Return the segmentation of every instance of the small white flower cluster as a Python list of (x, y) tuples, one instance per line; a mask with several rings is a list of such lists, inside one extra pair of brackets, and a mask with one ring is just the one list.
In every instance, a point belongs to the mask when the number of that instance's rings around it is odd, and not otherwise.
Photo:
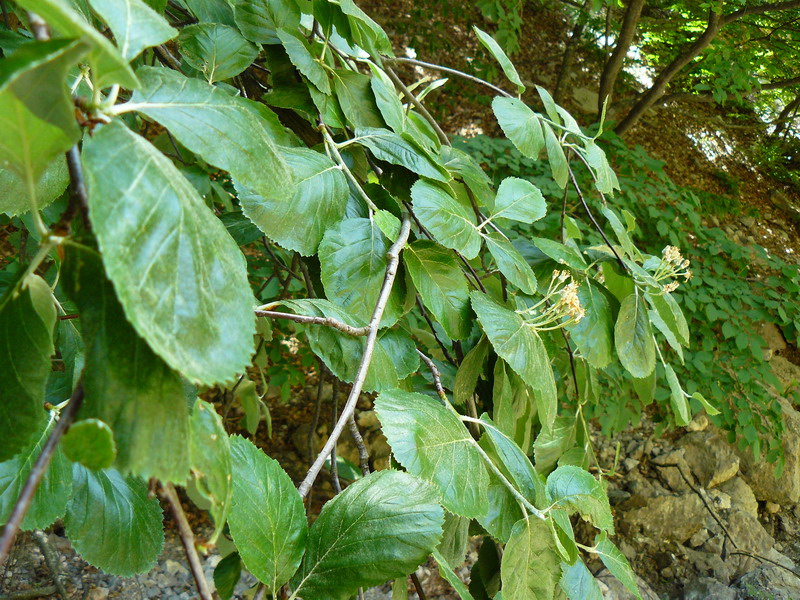
[(571, 276), (568, 270), (555, 270), (552, 275), (550, 283), (543, 299), (536, 304), (524, 310), (518, 312), (524, 316), (536, 313), (534, 317), (526, 321), (527, 325), (541, 331), (555, 329), (578, 323), (585, 315), (585, 311), (580, 302), (578, 295), (579, 284)]
[(688, 268), (690, 264), (689, 260), (682, 257), (680, 250), (676, 246), (668, 245), (663, 249), (661, 261), (654, 275), (656, 281), (660, 281), (664, 279), (671, 279), (673, 280), (661, 285), (663, 293), (668, 293), (673, 291), (679, 287), (678, 277), (684, 277), (685, 281), (689, 281), (692, 277), (692, 272)]
[(284, 339), (280, 340), (280, 344), (284, 346), (288, 349), (289, 353), (293, 355), (297, 354), (300, 348), (300, 343), (298, 339), (294, 337)]

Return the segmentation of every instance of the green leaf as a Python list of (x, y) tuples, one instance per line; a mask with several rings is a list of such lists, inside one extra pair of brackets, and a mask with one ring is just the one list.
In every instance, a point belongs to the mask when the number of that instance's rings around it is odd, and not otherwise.
[(46, 199), (39, 200), (39, 184), (42, 175), (55, 158), (71, 147), (80, 138), (80, 131), (75, 121), (74, 108), (66, 83), (67, 72), (87, 51), (87, 45), (79, 40), (54, 40), (45, 42), (28, 42), (0, 63), (0, 126), (4, 134), (0, 137), (0, 164), (7, 165), (17, 176), (25, 198), (4, 198), (0, 200), (0, 208), (4, 212), (25, 212), (33, 206), (40, 208), (46, 204)]
[(439, 569), (439, 573), (453, 588), (462, 600), (474, 600), (467, 587), (454, 571), (452, 566), (447, 561), (440, 553), (439, 551), (434, 551), (432, 554), (438, 565)]
[(503, 600), (551, 600), (555, 592), (560, 563), (549, 526), (546, 521), (535, 517), (529, 517), (520, 521), (514, 526), (511, 537), (506, 545), (501, 565), (501, 574), (503, 585)]
[(553, 178), (560, 188), (564, 189), (567, 184), (569, 176), (569, 165), (563, 149), (559, 140), (551, 128), (546, 124), (543, 126), (546, 150)]
[(455, 259), (453, 253), (432, 241), (419, 240), (406, 247), (403, 253), (404, 263), (425, 306), (429, 309), (451, 339), (458, 340), (465, 338), (471, 330), (470, 315), (469, 292), (467, 280)]
[(368, 148), (377, 159), (396, 165), (402, 166), (419, 175), (443, 182), (450, 180), (450, 175), (438, 161), (429, 155), (426, 151), (395, 133), (385, 129), (370, 127), (359, 127), (356, 131), (356, 138), (359, 144)]
[[(54, 30), (62, 36), (70, 38), (80, 38), (91, 45), (87, 58), (91, 67), (93, 84), (102, 88), (112, 84), (117, 84), (128, 89), (136, 89), (139, 83), (128, 63), (120, 54), (113, 44), (91, 25), (78, 10), (74, 9), (69, 0), (18, 0), (17, 4), (27, 10), (34, 11)], [(51, 96), (43, 93), (39, 86), (32, 91), (49, 101)], [(64, 84), (64, 77), (57, 79), (59, 84)]]
[(651, 305), (658, 313), (661, 318), (680, 343), (687, 348), (690, 342), (690, 334), (687, 322), (680, 307), (671, 294), (672, 293), (656, 294), (648, 294), (646, 296)]
[(255, 59), (258, 54), (258, 48), (249, 42), (233, 27), (216, 23), (200, 23), (183, 28), (178, 39), (184, 60), (193, 67), (201, 71), (209, 83), (229, 79), (243, 72)]
[(579, 251), (570, 246), (561, 243), (547, 238), (533, 237), (530, 240), (545, 254), (561, 265), (565, 265), (573, 269), (584, 271), (589, 268)]
[(469, 260), (473, 259), (478, 255), (481, 245), (481, 235), (476, 226), (474, 213), (468, 203), (456, 198), (439, 186), (431, 182), (421, 179), (413, 185), (411, 192), (415, 214), (424, 227), (429, 230), (439, 243), (449, 248), (456, 250)]
[(306, 553), (300, 570), (293, 580), (293, 587), (300, 597), (346, 600), (360, 588), (382, 584), (389, 579), (407, 576), (433, 552), (441, 536), (443, 512), (437, 501), (436, 493), (430, 485), (406, 473), (392, 470), (386, 470), (373, 473), (353, 483), (326, 504), (309, 532)]
[(277, 462), (265, 454), (251, 442), (239, 436), (231, 436), (233, 475), (233, 502), (228, 518), (231, 534), (244, 564), (250, 572), (266, 585), (268, 594), (274, 593), (293, 576), (300, 564), (306, 544), (308, 530), (303, 502), (290, 478)]
[(610, 364), (614, 355), (614, 328), (613, 313), (610, 301), (600, 286), (592, 280), (586, 280), (580, 286), (578, 292), (578, 298), (586, 314), (578, 323), (572, 325), (567, 328), (579, 351), (591, 366), (599, 369), (604, 368)]
[(627, 559), (621, 551), (609, 540), (607, 532), (601, 532), (595, 539), (595, 547), (594, 552), (599, 555), (600, 559), (606, 567), (638, 600), (642, 600), (636, 581), (636, 577)]
[(240, 556), (237, 552), (232, 552), (220, 561), (215, 568), (213, 577), (216, 590), (222, 600), (230, 600), (233, 595), (235, 587), (240, 580), (242, 568), (242, 562)]
[(300, 26), (300, 10), (295, 0), (236, 0), (234, 7), (234, 16), (236, 24), (247, 39), (255, 43), (270, 44), (279, 44), (280, 40), (277, 36), (277, 29), (282, 28), (288, 31), (295, 31)]
[(364, 74), (350, 70), (338, 69), (333, 72), (334, 89), (341, 108), (347, 120), (356, 130), (356, 135), (359, 136), (358, 128), (381, 128), (384, 124), (371, 89), (370, 77)]
[(481, 43), (490, 53), (500, 65), (504, 73), (509, 80), (517, 86), (517, 92), (522, 95), (527, 87), (522, 82), (515, 67), (500, 45), (487, 33), (481, 30), (476, 26), (473, 25), (473, 29), (478, 38)]
[(62, 269), (61, 283), (65, 292), (75, 303), (81, 315), (82, 336), (86, 347), (86, 362), (84, 379), (85, 399), (79, 414), (80, 418), (97, 418), (110, 426), (117, 449), (116, 469), (125, 474), (132, 473), (146, 478), (155, 477), (166, 481), (185, 482), (189, 471), (188, 440), (188, 413), (182, 381), (149, 347), (136, 333), (127, 320), (103, 271), (100, 255), (75, 243), (65, 247), (66, 256)]
[(237, 182), (236, 186), (243, 211), (248, 218), (271, 239), (287, 249), (296, 251), (305, 257), (315, 254), (326, 231), (337, 225), (344, 218), (349, 192), (347, 182), (341, 170), (325, 155), (306, 148), (287, 148), (282, 151), (283, 158), (295, 174), (296, 183), (290, 198), (283, 197), (283, 193), (270, 194), (266, 197), (260, 196)]
[[(366, 322), (370, 320), (383, 286), (387, 265), (387, 253), (391, 244), (374, 221), (366, 218), (345, 219), (327, 231), (319, 247), (319, 257), (322, 282), (328, 299), (344, 308), (347, 312)], [(391, 291), (381, 323), (382, 326), (392, 326), (404, 313), (405, 291), (402, 279), (397, 279)]]
[(308, 43), (305, 38), (296, 31), (292, 31), (283, 29), (278, 29), (277, 34), (293, 65), (321, 92), (325, 94), (331, 94), (331, 87), (327, 72), (323, 67), (318, 59), (311, 54)]
[(224, 528), (231, 505), (232, 493), (232, 472), (230, 443), (221, 418), (212, 404), (196, 399), (190, 421), (190, 434), (189, 457), (191, 470), (194, 476), (197, 491), (211, 504), (209, 511), (214, 519), (215, 529), (209, 543), (214, 543)]
[(523, 293), (532, 295), (537, 291), (538, 287), (535, 275), (529, 264), (511, 242), (506, 239), (498, 232), (493, 232), (483, 237), (488, 249), (495, 261), (498, 269), (511, 283), (519, 288)]
[(495, 97), (492, 102), (492, 108), (500, 126), (504, 133), (524, 156), (537, 160), (541, 151), (545, 144), (542, 128), (538, 117), (523, 101), (513, 98)]
[(381, 393), (375, 402), (375, 408), (390, 446), (398, 462), (413, 474), (435, 483), (440, 491), (443, 506), (453, 513), (466, 517), (474, 518), (482, 515), (488, 510), (486, 488), (489, 482), (488, 474), (482, 458), (474, 446), (474, 442), (466, 428), (455, 413), (448, 410), (435, 399), (421, 394), (396, 389)]
[(514, 177), (508, 177), (503, 180), (499, 186), (491, 218), (500, 217), (530, 224), (544, 217), (546, 213), (546, 202), (540, 190), (534, 185), (526, 180)]
[(89, 563), (109, 574), (127, 577), (149, 571), (155, 564), (163, 546), (164, 538), (161, 509), (157, 498), (149, 498), (147, 485), (144, 481), (131, 477), (124, 477), (114, 469), (93, 471), (73, 463), (74, 493), (68, 505), (64, 523), (66, 534), (75, 550)]
[(633, 377), (641, 379), (647, 377), (655, 367), (655, 344), (645, 304), (637, 288), (633, 293), (623, 299), (615, 326), (615, 345), (620, 361), (625, 368)]
[[(44, 529), (52, 525), (54, 521), (64, 516), (67, 504), (72, 488), (72, 474), (69, 461), (65, 458), (61, 450), (57, 448), (49, 466), (45, 472), (35, 493), (31, 504), (22, 523), (22, 530)], [(31, 470), (56, 422), (55, 416), (51, 414), (50, 420), (45, 422), (37, 434), (21, 452), (9, 460), (0, 463), (0, 526), (6, 523), (26, 482)]]
[(441, 540), (437, 547), (436, 552), (446, 561), (448, 565), (454, 568), (460, 565), (464, 562), (469, 542), (469, 531), (470, 519), (445, 511), (443, 529), (443, 535)]
[(72, 424), (60, 442), (65, 456), (73, 462), (79, 463), (90, 470), (99, 470), (111, 467), (116, 459), (117, 450), (112, 431), (106, 423), (97, 419), (86, 419)]
[(461, 406), (465, 405), (466, 401), (472, 396), (475, 390), (479, 376), (482, 374), (484, 364), (488, 355), (489, 345), (487, 338), (483, 335), (478, 342), (467, 354), (458, 369), (455, 379), (453, 391), (454, 404)]
[(35, 184), (32, 194), (25, 181), (15, 171), (8, 168), (0, 170), (0, 211), (10, 216), (18, 216), (30, 211), (34, 207), (40, 210), (49, 205), (63, 193), (69, 182), (69, 174), (65, 157), (58, 156), (44, 168), (44, 172)]
[(534, 453), (536, 469), (540, 473), (545, 473), (551, 470), (557, 463), (561, 456), (575, 445), (576, 421), (574, 416), (558, 416), (551, 431), (541, 431), (534, 443)]
[(406, 117), (405, 110), (392, 81), (384, 71), (376, 65), (370, 62), (369, 65), (373, 75), (370, 82), (371, 87), (378, 107), (386, 123), (398, 134), (402, 133), (406, 128)]
[(52, 338), (56, 315), (54, 299), (47, 283), (36, 275), (31, 275), (10, 288), (0, 303), (0, 339), (6, 340), (0, 347), (0, 442), (0, 461), (6, 461), (25, 448), (35, 439), (47, 422), (47, 414), (44, 409), (46, 384), (51, 368), (50, 358), (54, 351)]
[(162, 44), (178, 35), (178, 31), (169, 25), (163, 17), (141, 0), (90, 0), (91, 6), (109, 26), (114, 34), (120, 53), (125, 60), (130, 61), (141, 53), (144, 49)]
[(347, 16), (353, 38), (356, 44), (362, 48), (373, 54), (381, 54), (389, 56), (393, 56), (392, 45), (387, 35), (379, 25), (355, 4), (354, 0), (340, 0), (339, 4), (342, 11)]
[(703, 395), (698, 392), (692, 394), (691, 398), (698, 401), (701, 404), (708, 414), (712, 416), (720, 414), (720, 412), (717, 408), (707, 401)]
[(561, 563), (561, 568), (562, 574), (560, 582), (561, 588), (570, 600), (603, 600), (603, 594), (597, 581), (582, 560), (577, 560), (574, 564), (570, 565), (564, 562)]
[(546, 490), (550, 501), (573, 512), (577, 512), (588, 519), (597, 528), (614, 533), (614, 523), (606, 491), (603, 485), (588, 472), (576, 466), (560, 466), (547, 477)]
[(254, 333), (253, 296), (248, 282), (244, 257), (224, 226), (208, 208), (191, 185), (172, 163), (143, 138), (131, 132), (121, 122), (113, 122), (84, 144), (83, 159), (89, 194), (90, 215), (107, 270), (128, 319), (158, 355), (193, 382), (209, 385), (230, 380), (250, 363)]
[(603, 194), (613, 194), (614, 190), (620, 188), (616, 175), (610, 166), (605, 153), (598, 145), (591, 141), (585, 142), (585, 156), (586, 160), (593, 172), (595, 179), (596, 188)]
[(282, 128), (273, 113), (258, 103), (232, 96), (221, 89), (197, 79), (188, 78), (170, 69), (141, 67), (137, 72), (142, 81), (143, 90), (135, 92), (131, 100), (134, 109), (168, 128), (181, 144), (211, 164), (229, 172), (232, 177), (263, 197), (290, 198), (296, 192), (292, 171), (277, 144), (287, 144), (286, 140), (280, 138)]
[(545, 410), (540, 413), (540, 418), (545, 429), (551, 428), (556, 415), (557, 398), (555, 381), (548, 354), (541, 339), (536, 331), (525, 323), (520, 315), (493, 302), (487, 295), (474, 291), (471, 294), (472, 305), (484, 330), (498, 355), (505, 360), (527, 385), (537, 392)]
[(664, 364), (664, 367), (670, 391), (670, 402), (677, 426), (687, 426), (691, 420), (691, 410), (689, 404), (674, 370), (669, 364)]
[(508, 542), (515, 523), (524, 517), (520, 504), (502, 480), (493, 472), (489, 470), (489, 483), (487, 487), (488, 509), (485, 514), (478, 517), (477, 521), (486, 531), (493, 538), (501, 543)]
[(372, 217), (382, 232), (392, 243), (398, 239), (401, 228), (401, 221), (393, 214), (385, 210), (378, 209)]

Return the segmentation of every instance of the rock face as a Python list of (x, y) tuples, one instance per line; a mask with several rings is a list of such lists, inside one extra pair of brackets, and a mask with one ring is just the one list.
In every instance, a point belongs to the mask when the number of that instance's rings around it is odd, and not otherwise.
[(692, 492), (678, 496), (660, 496), (649, 499), (644, 506), (628, 511), (625, 516), (624, 526), (631, 530), (639, 530), (648, 537), (663, 540), (669, 540), (681, 543), (685, 542), (704, 527), (707, 518), (707, 514), (700, 498)]
[[(602, 591), (604, 600), (636, 600), (636, 597), (621, 584), (608, 570), (604, 568), (595, 575)], [(659, 596), (656, 594), (645, 580), (637, 576), (637, 583), (642, 600), (659, 600)]]
[(758, 500), (773, 502), (780, 505), (794, 505), (800, 501), (800, 412), (796, 411), (786, 399), (778, 398), (782, 409), (785, 428), (782, 441), (785, 459), (785, 463), (782, 476), (778, 479), (774, 476), (774, 465), (763, 462), (756, 462), (750, 450), (740, 451), (736, 450), (739, 457), (742, 474)]
[(715, 430), (692, 432), (684, 436), (679, 442), (679, 447), (684, 448), (686, 461), (702, 486), (712, 488), (733, 478), (739, 472), (740, 459)]
[(753, 598), (767, 598), (771, 600), (797, 600), (800, 596), (800, 579), (784, 569), (774, 566), (762, 566), (745, 575), (737, 582), (736, 587), (740, 592), (736, 599)]
[(755, 496), (752, 490), (745, 482), (742, 478), (737, 476), (725, 482), (719, 486), (720, 490), (729, 495), (731, 502), (731, 508), (741, 510), (749, 514), (754, 518), (758, 518), (758, 504)]

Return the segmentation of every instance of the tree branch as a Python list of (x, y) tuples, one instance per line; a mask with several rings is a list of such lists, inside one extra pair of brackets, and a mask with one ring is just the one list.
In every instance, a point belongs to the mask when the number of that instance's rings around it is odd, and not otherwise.
[(441, 144), (449, 146), (451, 145), (450, 141), (437, 122), (422, 103), (408, 88), (389, 66), (385, 67), (386, 72), (397, 88), (400, 89), (407, 99), (419, 110), (422, 115), (435, 131)]
[(769, 12), (776, 12), (780, 11), (800, 8), (800, 0), (789, 0), (791, 1), (773, 3), (760, 5), (748, 5), (738, 10), (723, 16), (720, 22), (722, 27), (745, 16), (752, 15), (763, 14)]
[(353, 336), (367, 336), (370, 330), (369, 326), (355, 327), (349, 325), (341, 321), (328, 317), (320, 317), (294, 314), (267, 310), (255, 310), (256, 316), (277, 319), (284, 319), (305, 324), (317, 324), (331, 327)]
[(442, 72), (452, 74), (487, 87), (504, 96), (510, 98), (515, 98), (516, 96), (482, 79), (461, 71), (443, 66), (414, 59), (402, 57), (384, 57), (384, 62), (405, 63)]
[(59, 419), (49, 436), (34, 464), (26, 480), (21, 493), (17, 500), (0, 537), (0, 566), (5, 561), (24, 518), (29, 509), (35, 493), (50, 464), (54, 453), (61, 438), (73, 422), (78, 411), (82, 404), (84, 396), (84, 387), (81, 379), (76, 386), (68, 403), (61, 414)]
[(217, 595), (212, 593), (206, 579), (200, 559), (195, 546), (195, 538), (174, 487), (171, 483), (162, 483), (160, 493), (163, 499), (169, 503), (179, 531), (179, 535), (187, 557), (196, 585), (201, 600), (218, 600)]
[(410, 216), (406, 214), (403, 219), (399, 235), (387, 253), (387, 266), (383, 286), (368, 327), (369, 331), (367, 338), (364, 353), (357, 374), (346, 403), (338, 420), (325, 445), (298, 488), (299, 493), (303, 498), (307, 495), (314, 481), (319, 473), (354, 411), (366, 378), (373, 354), (382, 317), (397, 273), (401, 250), (405, 245), (408, 239), (410, 231)]

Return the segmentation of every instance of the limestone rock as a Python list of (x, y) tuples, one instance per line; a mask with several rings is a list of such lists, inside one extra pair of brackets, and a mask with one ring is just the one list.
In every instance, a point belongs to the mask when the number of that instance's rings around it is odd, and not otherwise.
[(686, 553), (688, 561), (697, 572), (726, 584), (731, 582), (734, 576), (734, 567), (730, 560), (724, 561), (718, 553), (697, 550), (687, 549)]
[(768, 598), (772, 600), (797, 600), (800, 596), (800, 579), (781, 567), (763, 565), (757, 568), (741, 577), (735, 586), (740, 590), (739, 598)]
[[(738, 549), (762, 556), (768, 556), (774, 544), (774, 540), (755, 517), (743, 511), (733, 510), (728, 517), (727, 529), (731, 537), (735, 542)], [(755, 559), (745, 556), (738, 555), (730, 558), (737, 564), (736, 574), (741, 575), (756, 567), (758, 563)], [(728, 551), (734, 550), (729, 544)]]
[(800, 366), (796, 365), (785, 358), (781, 356), (773, 356), (769, 361), (770, 366), (776, 377), (780, 380), (784, 388), (783, 392), (790, 387), (800, 384)]
[[(608, 570), (604, 568), (595, 575), (597, 579), (605, 600), (636, 600), (636, 597), (621, 584)], [(646, 581), (637, 575), (636, 578), (638, 587), (642, 600), (659, 600), (659, 596), (655, 593)]]
[(727, 586), (713, 578), (709, 577), (701, 577), (688, 585), (683, 594), (683, 600), (708, 600), (712, 598), (716, 600), (737, 600), (737, 593), (735, 589)]
[(709, 430), (700, 432), (690, 432), (679, 441), (680, 447), (684, 448), (686, 461), (701, 484), (708, 488), (714, 487), (734, 477), (739, 471), (740, 459), (716, 431)]
[(691, 491), (691, 489), (681, 475), (679, 469), (687, 477), (691, 477), (691, 469), (686, 461), (684, 448), (680, 448), (675, 450), (662, 454), (652, 460), (653, 464), (657, 465), (659, 478), (665, 482), (668, 488), (675, 492), (684, 493)]
[(741, 460), (741, 472), (754, 493), (757, 500), (768, 501), (784, 506), (797, 504), (800, 499), (800, 412), (794, 409), (786, 399), (780, 398), (785, 428), (782, 441), (785, 460), (783, 473), (780, 479), (776, 479), (774, 473), (774, 464), (762, 461), (756, 462), (750, 450), (740, 451), (734, 448)]
[(786, 349), (787, 345), (783, 335), (779, 328), (774, 323), (764, 322), (759, 325), (757, 332), (764, 340), (767, 345), (768, 359), (773, 356), (775, 352), (779, 352)]
[(647, 536), (659, 541), (668, 540), (683, 543), (704, 527), (707, 514), (701, 500), (696, 494), (690, 492), (679, 496), (662, 496), (650, 498), (645, 506), (628, 511), (621, 519), (621, 525), (632, 531), (639, 529)]
[(745, 511), (756, 519), (758, 515), (758, 503), (752, 490), (742, 478), (737, 476), (719, 485), (719, 490), (730, 496), (732, 508)]

